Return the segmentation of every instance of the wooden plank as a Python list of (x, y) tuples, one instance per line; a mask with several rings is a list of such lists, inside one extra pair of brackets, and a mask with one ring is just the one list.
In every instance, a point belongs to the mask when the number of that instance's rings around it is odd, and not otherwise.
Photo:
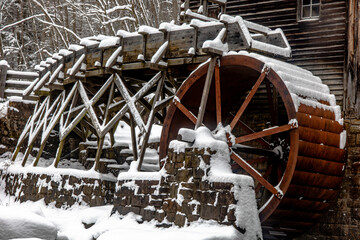
[(151, 34), (146, 35), (145, 60), (150, 61), (152, 57), (164, 42), (164, 33), (160, 31), (156, 31), (158, 32), (149, 33)]
[(334, 147), (303, 141), (299, 141), (299, 155), (316, 158), (323, 159), (340, 162), (343, 162), (344, 158), (345, 150)]
[(166, 55), (166, 58), (170, 58), (183, 57), (191, 56), (191, 54), (189, 54), (189, 49), (192, 48), (196, 49), (196, 32), (194, 28), (190, 27), (186, 28), (181, 28), (172, 30), (168, 32), (169, 50)]
[(13, 79), (30, 80), (34, 80), (38, 77), (38, 73), (36, 72), (30, 72), (20, 71), (8, 70), (7, 73), (7, 79)]
[[(123, 49), (122, 55), (123, 59), (123, 63), (140, 61), (140, 59), (138, 59), (139, 54), (145, 55), (144, 51), (143, 53), (144, 46), (144, 42), (143, 35), (139, 34), (131, 33), (131, 35), (127, 36), (121, 36), (121, 45)], [(119, 33), (118, 31), (118, 35), (119, 37)]]
[(298, 156), (298, 158), (296, 168), (297, 169), (301, 171), (305, 171), (317, 173), (321, 173), (327, 175), (337, 176), (342, 177), (344, 173), (344, 163), (340, 162), (336, 162), (317, 158), (313, 158), (304, 156)]
[(335, 147), (339, 147), (340, 143), (340, 134), (333, 133), (325, 131), (320, 130), (316, 130), (311, 128), (299, 126), (299, 138), (305, 141), (321, 144), (327, 145)]
[(307, 172), (303, 171), (295, 170), (292, 180), (293, 185), (294, 184), (303, 184), (303, 185), (319, 187), (333, 189), (338, 189), (340, 186), (342, 181), (342, 177), (337, 176), (333, 176), (317, 173)]

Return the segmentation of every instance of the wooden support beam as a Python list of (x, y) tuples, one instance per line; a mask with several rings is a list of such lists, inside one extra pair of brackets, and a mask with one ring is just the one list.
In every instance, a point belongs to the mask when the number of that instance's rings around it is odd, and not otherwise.
[[(37, 155), (36, 158), (33, 163), (33, 166), (36, 166), (41, 156), (45, 146), (48, 138), (49, 138), (51, 132), (50, 131), (45, 131), (47, 128), (48, 127), (46, 123), (49, 116), (50, 115), (54, 112), (54, 116), (56, 112), (60, 107), (59, 103), (61, 95), (59, 95), (50, 108), (46, 109), (46, 111), (45, 115), (41, 121), (43, 125), (43, 133), (41, 139), (40, 147)], [(46, 132), (47, 134), (48, 135), (43, 134)], [(50, 104), (50, 101), (47, 103)], [(50, 121), (53, 119), (52, 117)], [(40, 119), (39, 120), (40, 122)]]
[(150, 112), (146, 126), (146, 131), (141, 142), (141, 146), (140, 153), (138, 161), (138, 166), (137, 170), (140, 171), (141, 169), (147, 146), (154, 120), (155, 113), (155, 109), (156, 103), (158, 100), (161, 94), (166, 76), (166, 75), (163, 71), (162, 76), (162, 77), (158, 84), (155, 94), (154, 100), (152, 106), (152, 108)]
[(138, 151), (137, 142), (137, 138), (135, 130), (136, 125), (134, 121), (133, 117), (130, 113), (130, 124), (131, 132), (132, 146), (134, 161), (137, 161), (138, 157)]
[(221, 101), (221, 94), (220, 77), (220, 71), (218, 63), (215, 67), (215, 84), (216, 102), (216, 114), (217, 124), (222, 123), (222, 118)]
[(268, 136), (277, 134), (288, 131), (292, 129), (297, 128), (293, 125), (288, 124), (281, 126), (272, 128), (258, 132), (243, 136), (236, 138), (235, 141), (236, 144), (242, 143), (254, 140), (259, 138), (263, 138)]
[(36, 72), (31, 72), (19, 71), (9, 70), (8, 68), (7, 73), (7, 79), (15, 79), (28, 80), (32, 80), (32, 81), (39, 77), (39, 74)]
[(100, 137), (102, 138), (98, 139), (98, 143), (97, 150), (95, 158), (95, 160), (93, 168), (95, 171), (99, 171), (100, 165), (100, 159), (103, 147), (104, 141), (104, 137)]
[(116, 75), (115, 82), (118, 88), (118, 89), (125, 100), (129, 109), (130, 112), (133, 116), (135, 121), (140, 129), (141, 133), (145, 131), (145, 125), (135, 105), (135, 103), (136, 99), (133, 97), (131, 97), (123, 82), (120, 77), (117, 73), (115, 73)]
[(6, 82), (8, 67), (7, 62), (5, 65), (5, 63), (0, 65), (0, 99), (6, 98), (5, 97), (5, 92)]
[[(138, 102), (144, 106), (148, 111), (150, 111), (152, 107), (150, 103), (142, 97), (138, 99)], [(129, 92), (130, 93), (134, 96), (137, 91), (130, 86), (125, 82), (123, 82), (123, 83)], [(155, 116), (158, 120), (162, 122), (164, 121), (164, 117), (162, 116), (157, 112), (156, 111)]]
[[(137, 92), (136, 93), (133, 97), (135, 101), (136, 101), (145, 95), (154, 85), (160, 78), (161, 76), (161, 72), (159, 72)], [(115, 124), (121, 119), (128, 110), (128, 106), (127, 104), (123, 106), (116, 114), (106, 125), (103, 129), (103, 134), (105, 134), (112, 129)]]
[(233, 152), (230, 157), (237, 163), (247, 172), (255, 179), (259, 182), (267, 189), (278, 198), (281, 199), (283, 196), (281, 192), (280, 192), (271, 184), (256, 170), (249, 164), (243, 159), (240, 156)]
[(209, 63), (207, 74), (203, 90), (201, 101), (199, 108), (199, 110), (195, 127), (196, 130), (202, 124), (204, 115), (205, 113), (207, 101), (209, 93), (215, 65), (217, 60), (217, 56), (212, 56)]
[(62, 64), (60, 64), (53, 73), (52, 73), (50, 78), (48, 84), (51, 84), (55, 82), (61, 70), (63, 69), (64, 65)]
[(61, 141), (60, 141), (56, 154), (56, 158), (54, 160), (53, 165), (56, 169), (61, 158), (61, 154), (64, 146), (65, 140), (65, 139)]

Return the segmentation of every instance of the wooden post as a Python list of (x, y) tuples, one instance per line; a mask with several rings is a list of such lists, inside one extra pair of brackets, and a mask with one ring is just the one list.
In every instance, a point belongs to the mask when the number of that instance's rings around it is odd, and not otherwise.
[(27, 161), (27, 159), (29, 155), (33, 148), (33, 143), (29, 145), (26, 150), (24, 154), (22, 162), (22, 166), (24, 167)]
[(162, 75), (162, 77), (157, 87), (154, 99), (147, 123), (146, 127), (146, 131), (142, 139), (140, 153), (138, 162), (138, 166), (137, 170), (140, 172), (143, 161), (147, 146), (147, 145), (150, 135), (153, 123), (154, 123), (155, 109), (156, 104), (161, 94), (162, 88), (163, 90), (164, 83), (166, 76), (165, 72), (163, 72)]
[(132, 141), (133, 155), (133, 160), (136, 161), (137, 161), (138, 155), (137, 143), (135, 128), (136, 124), (135, 123), (132, 115), (130, 114), (129, 113), (130, 118), (131, 136)]
[(349, 0), (347, 4), (348, 4), (348, 28), (347, 37), (348, 41), (347, 46), (347, 54), (345, 74), (344, 81), (344, 98), (345, 118), (360, 118), (360, 86), (359, 88), (360, 80), (360, 70), (359, 72), (360, 64), (359, 60), (360, 58), (360, 48), (359, 44), (360, 34), (360, 2), (356, 0)]
[(217, 58), (216, 56), (212, 56), (210, 60), (210, 61), (205, 82), (202, 96), (198, 114), (197, 121), (195, 126), (195, 130), (196, 129), (201, 126), (204, 117), (205, 111), (206, 106), (212, 79)]
[(208, 16), (208, 0), (203, 0), (203, 14), (204, 16)]
[(6, 98), (5, 97), (5, 88), (7, 75), (8, 65), (6, 61), (0, 61), (0, 99)]
[(55, 160), (54, 161), (53, 165), (56, 169), (60, 160), (62, 151), (64, 146), (65, 140), (66, 139), (62, 140), (61, 140), (58, 147)]
[(95, 158), (94, 167), (92, 167), (96, 170), (94, 171), (99, 171), (100, 163), (100, 159), (101, 155), (104, 142), (104, 137), (101, 137), (98, 141), (98, 147)]

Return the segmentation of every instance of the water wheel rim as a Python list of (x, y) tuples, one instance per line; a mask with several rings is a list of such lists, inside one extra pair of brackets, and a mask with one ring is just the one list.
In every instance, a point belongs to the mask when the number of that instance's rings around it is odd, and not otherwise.
[[(283, 174), (283, 176), (277, 187), (284, 194), (285, 194), (289, 186), (295, 170), (298, 152), (299, 138), (299, 134), (297, 129), (294, 129), (289, 132), (290, 136), (290, 152), (287, 160), (287, 164)], [(280, 96), (283, 100), (289, 121), (292, 119), (296, 119), (296, 110), (290, 94), (284, 82), (274, 70), (270, 69), (266, 77), (278, 91)], [(220, 58), (220, 64), (221, 67), (227, 66), (232, 67), (242, 66), (254, 70), (260, 75), (264, 67), (264, 62), (250, 56), (238, 55), (230, 55)], [(169, 107), (164, 123), (160, 141), (160, 159), (166, 157), (169, 141), (175, 138), (169, 136), (172, 127), (172, 123), (175, 112), (180, 110), (174, 101)], [(205, 63), (192, 72), (188, 78), (184, 82), (178, 90), (176, 94), (176, 99), (181, 101), (188, 91), (199, 79), (207, 74), (209, 63)], [(273, 195), (259, 210), (259, 216), (262, 223), (275, 211), (281, 200)]]

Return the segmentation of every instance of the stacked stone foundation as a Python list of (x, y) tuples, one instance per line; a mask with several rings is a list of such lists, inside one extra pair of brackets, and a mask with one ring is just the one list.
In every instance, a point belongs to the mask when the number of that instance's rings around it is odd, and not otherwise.
[(62, 175), (58, 174), (50, 175), (46, 174), (11, 172), (7, 172), (4, 170), (0, 170), (1, 181), (5, 186), (5, 191), (7, 195), (15, 196), (15, 200), (22, 202), (30, 200), (35, 202), (43, 198), (46, 204), (53, 204), (57, 207), (70, 207), (76, 203), (81, 204), (85, 204), (91, 206), (99, 206), (112, 203), (115, 186), (115, 181), (103, 180), (98, 178), (80, 177), (68, 175)]
[[(165, 164), (163, 173), (158, 175), (158, 179), (127, 179), (120, 176), (116, 187), (114, 204), (119, 213), (123, 215), (129, 212), (133, 212), (142, 216), (144, 220), (148, 220), (156, 219), (159, 223), (159, 225), (166, 226), (173, 224), (182, 227), (200, 219), (213, 220), (226, 225), (234, 225), (236, 220), (234, 207), (237, 203), (233, 193), (234, 184), (227, 182), (213, 182), (203, 179), (207, 177), (210, 169), (210, 160), (212, 152), (209, 150), (188, 148), (183, 152), (177, 153), (170, 149)], [(143, 178), (149, 178), (145, 174)], [(239, 231), (246, 231), (244, 228)], [(165, 219), (167, 224), (163, 224)]]
[[(0, 170), (0, 189), (5, 189), (5, 192), (21, 202), (29, 200), (34, 201), (44, 199), (46, 204), (53, 204), (57, 207), (69, 207), (77, 203), (92, 206), (97, 206), (109, 204), (114, 204), (114, 208), (122, 215), (132, 212), (141, 216), (144, 221), (156, 220), (159, 227), (169, 227), (175, 225), (180, 227), (187, 226), (198, 220), (213, 220), (224, 225), (233, 225), (243, 234), (254, 234), (254, 229), (247, 231), (249, 224), (248, 218), (259, 225), (255, 233), (257, 237), (253, 239), (261, 239), (260, 225), (256, 207), (253, 180), (247, 176), (231, 175), (237, 179), (215, 181), (210, 177), (212, 156), (217, 154), (209, 149), (186, 148), (184, 152), (174, 152), (171, 148), (160, 172), (122, 172), (117, 179), (97, 172), (65, 169), (54, 169), (35, 167), (10, 166)], [(244, 205), (249, 206), (248, 202), (253, 203), (249, 209), (255, 208), (249, 213), (246, 209), (240, 218), (236, 212)], [(245, 192), (240, 203), (237, 197), (241, 191)]]
[(4, 153), (9, 151), (13, 151), (16, 145), (18, 137), (19, 137), (26, 124), (26, 122), (32, 113), (35, 105), (34, 103), (29, 103), (18, 101), (9, 101), (7, 108), (7, 114), (3, 117), (0, 112), (0, 155)]

